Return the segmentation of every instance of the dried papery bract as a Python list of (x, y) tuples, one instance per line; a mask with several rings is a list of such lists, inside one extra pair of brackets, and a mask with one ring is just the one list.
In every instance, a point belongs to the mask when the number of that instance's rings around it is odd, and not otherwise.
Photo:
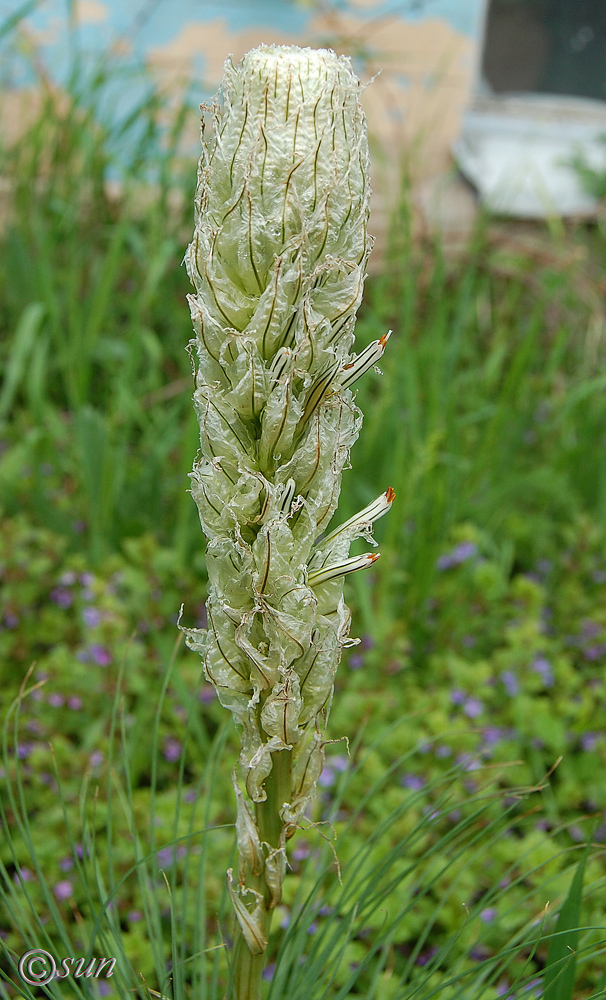
[(199, 358), (194, 401), (200, 427), (200, 452), (192, 474), (192, 491), (206, 538), (209, 583), (208, 630), (184, 629), (189, 647), (202, 654), (205, 673), (224, 707), (232, 712), (242, 740), (239, 773), (233, 772), (237, 807), (238, 877), (227, 875), (239, 933), (233, 965), (237, 1000), (256, 1000), (272, 910), (280, 901), (286, 866), (286, 845), (313, 799), (324, 758), (324, 731), (341, 650), (348, 642), (350, 614), (343, 600), (343, 576), (371, 564), (378, 555), (348, 556), (352, 539), (371, 536), (372, 522), (389, 510), (394, 494), (389, 489), (357, 516), (322, 538), (337, 505), (342, 472), (362, 422), (350, 386), (382, 356), (388, 334), (353, 356), (354, 325), (371, 244), (367, 231), (369, 208), (369, 163), (365, 118), (359, 102), (360, 86), (348, 59), (327, 51), (265, 45), (248, 53), (237, 67), (228, 60), (219, 97), (210, 110), (213, 125), (199, 164), (195, 232), (185, 260), (196, 293), (189, 298)]

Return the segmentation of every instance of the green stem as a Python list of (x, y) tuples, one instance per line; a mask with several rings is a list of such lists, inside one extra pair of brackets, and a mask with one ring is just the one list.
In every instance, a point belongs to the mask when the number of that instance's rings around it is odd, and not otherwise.
[[(273, 767), (265, 782), (266, 800), (256, 805), (256, 816), (260, 839), (275, 848), (279, 846), (282, 823), (279, 812), (284, 802), (290, 801), (291, 793), (291, 751), (284, 750), (274, 753), (272, 761)], [(259, 955), (252, 955), (237, 924), (234, 945), (234, 986), (236, 1000), (260, 1000), (261, 978), (266, 956), (265, 952)], [(265, 903), (263, 923), (264, 938), (269, 938), (273, 910), (271, 906), (271, 895), (263, 875), (257, 876), (248, 875), (246, 881), (248, 886), (263, 894)]]

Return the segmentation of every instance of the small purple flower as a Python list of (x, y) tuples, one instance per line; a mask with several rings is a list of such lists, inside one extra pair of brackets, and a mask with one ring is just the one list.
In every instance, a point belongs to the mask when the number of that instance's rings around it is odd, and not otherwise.
[(180, 758), (182, 751), (182, 743), (173, 737), (168, 737), (164, 742), (163, 755), (168, 762), (175, 762)]
[(348, 665), (349, 669), (356, 671), (364, 667), (364, 656), (360, 653), (355, 653), (357, 654), (350, 655), (348, 659)]
[(95, 581), (95, 576), (89, 572), (85, 572), (80, 575), (79, 579), (82, 586), (86, 587), (90, 587)]
[(75, 572), (71, 571), (66, 571), (60, 576), (59, 581), (60, 584), (66, 587), (72, 586), (76, 581), (76, 576)]
[(500, 674), (500, 678), (504, 686), (507, 693), (510, 697), (513, 697), (519, 693), (519, 684), (516, 676), (514, 672), (510, 670), (505, 670)]
[(98, 608), (90, 606), (83, 609), (82, 614), (82, 618), (86, 626), (91, 627), (95, 627), (101, 623), (103, 619), (103, 614)]
[(24, 742), (17, 745), (17, 758), (21, 760), (27, 759), (36, 745), (32, 742)]
[(282, 918), (280, 925), (281, 929), (285, 929), (289, 927), (291, 917), (290, 916), (290, 912), (287, 912)]
[(477, 547), (474, 543), (468, 542), (463, 542), (458, 545), (448, 553), (443, 555), (438, 558), (436, 565), (439, 570), (444, 570), (452, 568), (461, 564), (468, 560), (477, 554)]
[(317, 929), (317, 922), (313, 921), (309, 926), (307, 930), (307, 933), (311, 935), (316, 933)]
[(457, 688), (451, 689), (451, 702), (455, 705), (461, 705), (465, 703), (467, 696), (463, 691)]
[(571, 837), (574, 841), (578, 843), (584, 841), (585, 837), (581, 827), (575, 824), (569, 827), (569, 833)]
[(62, 901), (67, 900), (73, 893), (73, 888), (71, 882), (68, 880), (60, 880), (54, 887), (53, 891), (57, 900)]
[(476, 638), (472, 635), (467, 635), (463, 636), (461, 642), (464, 648), (472, 648), (476, 643)]
[(34, 880), (34, 875), (26, 866), (21, 866), (14, 872), (13, 878), (14, 882), (18, 884), (20, 880), (24, 882), (29, 882)]
[(483, 731), (483, 739), (486, 746), (494, 746), (498, 744), (503, 734), (501, 728), (496, 726), (486, 726)]
[(476, 718), (482, 714), (484, 710), (483, 702), (476, 698), (468, 698), (463, 705), (463, 713), (469, 718)]
[(62, 609), (67, 609), (73, 604), (74, 598), (73, 593), (64, 587), (55, 587), (50, 594), (50, 599)]
[(61, 694), (57, 693), (53, 693), (48, 696), (48, 703), (53, 707), (58, 708), (63, 706), (65, 699)]
[(202, 703), (207, 704), (215, 700), (216, 696), (215, 689), (209, 684), (205, 684), (200, 691), (198, 697)]
[(594, 750), (596, 746), (599, 734), (594, 732), (588, 732), (583, 734), (580, 741), (582, 749), (586, 752), (590, 752)]
[(485, 923), (492, 923), (497, 915), (497, 909), (494, 907), (487, 907), (481, 911), (480, 916), (481, 920)]
[(439, 949), (437, 946), (432, 946), (426, 951), (420, 954), (417, 958), (415, 964), (422, 967), (424, 966), (438, 953)]
[(592, 573), (592, 578), (595, 583), (599, 584), (603, 584), (606, 580), (606, 573), (602, 570), (597, 570)]
[(435, 756), (439, 758), (444, 759), (449, 757), (453, 755), (453, 750), (450, 746), (443, 744), (436, 746), (435, 751)]
[(307, 859), (311, 853), (311, 849), (309, 844), (306, 841), (302, 840), (297, 843), (292, 853), (293, 860), (299, 861)]
[(100, 766), (104, 761), (104, 755), (101, 751), (97, 750), (90, 755), (89, 762), (94, 767)]
[(549, 660), (542, 656), (537, 656), (532, 665), (533, 671), (539, 675), (545, 687), (552, 687), (555, 682), (552, 666)]
[(325, 788), (329, 788), (334, 785), (336, 777), (334, 772), (330, 766), (326, 763), (318, 779), (318, 786)]
[(16, 628), (19, 623), (19, 616), (13, 612), (7, 611), (4, 616), (4, 623), (7, 629), (12, 629)]
[(98, 992), (100, 997), (105, 997), (110, 995), (113, 991), (113, 987), (105, 980), (99, 980), (97, 986)]
[(130, 923), (134, 923), (139, 922), (143, 919), (143, 915), (141, 911), (135, 910), (131, 910), (127, 915), (127, 919)]
[(460, 809), (456, 809), (452, 811), (448, 814), (449, 820), (454, 823), (458, 823), (462, 817), (462, 813)]
[(195, 802), (197, 798), (197, 794), (195, 790), (192, 789), (185, 792), (183, 798), (186, 803), (191, 804)]
[(67, 872), (71, 871), (74, 866), (74, 861), (71, 856), (67, 856), (59, 862), (59, 867), (63, 872)]
[(41, 735), (45, 729), (37, 719), (32, 718), (27, 721), (27, 727), (28, 731), (36, 735)]
[(82, 699), (78, 696), (73, 695), (68, 698), (67, 703), (68, 707), (72, 710), (76, 711), (81, 709), (83, 704)]
[(173, 864), (175, 859), (174, 854), (174, 848), (172, 847), (161, 848), (157, 853), (157, 859), (159, 864), (165, 866)]
[(275, 962), (271, 963), (268, 963), (262, 971), (261, 975), (264, 980), (271, 981), (273, 978), (277, 967)]
[(606, 644), (602, 643), (595, 643), (585, 648), (583, 652), (585, 658), (590, 661), (594, 661), (602, 658), (606, 652)]
[(425, 785), (425, 781), (421, 776), (413, 774), (405, 774), (400, 780), (401, 785), (406, 788), (413, 791), (420, 791)]
[(112, 656), (106, 647), (102, 645), (94, 643), (89, 648), (89, 654), (93, 661), (98, 665), (102, 667), (108, 666), (112, 661)]
[(332, 767), (341, 773), (345, 772), (349, 766), (349, 758), (343, 755), (337, 755), (330, 757), (329, 762), (331, 767)]

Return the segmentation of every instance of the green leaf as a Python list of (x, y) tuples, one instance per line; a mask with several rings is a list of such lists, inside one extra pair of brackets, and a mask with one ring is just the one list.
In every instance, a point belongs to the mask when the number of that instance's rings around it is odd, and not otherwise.
[(576, 954), (578, 943), (579, 925), (585, 866), (592, 840), (590, 836), (574, 875), (567, 898), (561, 909), (554, 934), (550, 941), (547, 961), (544, 974), (544, 1000), (573, 1000), (576, 966)]

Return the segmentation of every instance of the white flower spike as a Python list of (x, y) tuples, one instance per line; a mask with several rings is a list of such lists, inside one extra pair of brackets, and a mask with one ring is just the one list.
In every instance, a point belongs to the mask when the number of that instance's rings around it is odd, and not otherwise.
[(198, 173), (195, 232), (185, 260), (196, 293), (189, 297), (198, 359), (194, 402), (200, 426), (200, 454), (192, 474), (192, 491), (207, 540), (209, 630), (184, 629), (189, 647), (202, 653), (206, 677), (215, 686), (221, 703), (232, 712), (242, 740), (240, 785), (235, 777), (240, 861), (237, 886), (229, 875), (229, 891), (240, 931), (233, 964), (237, 1000), (256, 1000), (273, 907), (279, 904), (286, 867), (286, 840), (293, 835), (314, 795), (324, 758), (324, 731), (341, 650), (348, 642), (350, 614), (343, 600), (343, 576), (375, 562), (376, 553), (349, 558), (349, 544), (361, 534), (369, 538), (373, 522), (390, 508), (395, 494), (390, 490), (322, 540), (338, 502), (342, 472), (360, 430), (361, 416), (349, 387), (382, 357), (389, 335), (385, 334), (355, 357), (351, 352), (371, 242), (367, 232), (370, 189), (366, 122), (359, 100), (361, 86), (348, 59), (326, 50), (264, 45), (248, 53), (237, 67), (228, 59), (219, 99), (212, 105), (212, 136), (204, 142)]

